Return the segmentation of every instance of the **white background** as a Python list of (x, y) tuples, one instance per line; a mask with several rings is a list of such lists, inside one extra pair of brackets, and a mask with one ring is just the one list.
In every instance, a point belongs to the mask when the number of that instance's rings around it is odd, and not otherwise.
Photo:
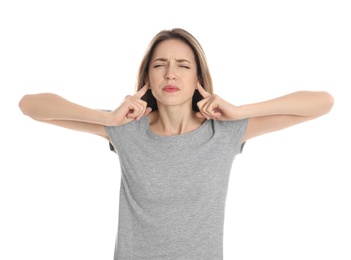
[(117, 229), (120, 173), (117, 156), (109, 150), (108, 143), (99, 137), (36, 122), (22, 115), (18, 107), (19, 100), (25, 93), (54, 92), (74, 102), (93, 108), (110, 109), (117, 107), (127, 93), (132, 95), (138, 67), (147, 44), (159, 30), (181, 27), (192, 33), (204, 46), (212, 73), (216, 93), (237, 105), (265, 100), (297, 90), (327, 90), (335, 97), (335, 104), (331, 113), (316, 120), (251, 140), (245, 146), (244, 153), (236, 158), (231, 177), (226, 209), (224, 245), (225, 260), (292, 259), (351, 260), (351, 201), (350, 134), (351, 38), (351, 10), (346, 1), (301, 0), (289, 1), (274, 0), (218, 1), (84, 1), (80, 0), (42, 1), (7, 0), (0, 3), (0, 103), (1, 109), (0, 220), (0, 260), (30, 259), (49, 260), (112, 260)]

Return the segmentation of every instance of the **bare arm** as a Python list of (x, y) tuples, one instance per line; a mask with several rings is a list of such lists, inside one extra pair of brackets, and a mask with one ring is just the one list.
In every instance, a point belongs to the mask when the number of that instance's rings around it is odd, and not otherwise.
[(111, 117), (109, 113), (84, 107), (69, 101), (55, 94), (49, 93), (42, 93), (38, 94), (25, 95), (19, 102), (19, 106), (24, 115), (28, 116), (38, 121), (47, 123), (63, 127), (74, 130), (96, 134), (107, 138), (106, 134), (104, 130), (104, 125), (109, 125), (111, 121)]
[(300, 91), (292, 93), (273, 99), (257, 103), (245, 105), (239, 107), (241, 117), (249, 119), (248, 127), (243, 142), (251, 138), (267, 133), (279, 130), (304, 122), (308, 121), (329, 113), (332, 108), (334, 103), (334, 99), (328, 92), (322, 91)]
[(265, 101), (256, 103), (239, 106), (233, 105), (216, 95), (212, 95), (207, 92), (198, 84), (199, 93), (205, 98), (198, 103), (199, 111), (196, 116), (208, 119), (221, 120), (236, 120), (245, 118), (249, 118), (248, 126), (244, 137), (243, 142), (251, 138), (267, 133), (283, 129), (306, 121), (311, 120), (328, 113), (332, 108), (334, 103), (334, 99), (328, 92), (322, 91), (298, 91), (280, 97)]
[(104, 126), (125, 124), (136, 119), (137, 120), (151, 111), (150, 109), (146, 108), (146, 102), (140, 99), (147, 90), (147, 85), (133, 96), (127, 96), (119, 107), (113, 111), (109, 112), (100, 110), (91, 109), (74, 103), (55, 94), (49, 93), (45, 93), (26, 95), (19, 101), (19, 106), (24, 115), (26, 115), (38, 121), (52, 124), (74, 130), (96, 134), (108, 139)]

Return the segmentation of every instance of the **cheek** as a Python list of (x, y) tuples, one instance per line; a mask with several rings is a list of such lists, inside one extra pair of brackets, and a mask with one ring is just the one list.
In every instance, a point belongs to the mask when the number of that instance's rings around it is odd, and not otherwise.
[(154, 86), (155, 86), (156, 81), (154, 75), (152, 75), (151, 72), (148, 76), (149, 87), (152, 88)]
[(157, 86), (157, 82), (158, 83), (163, 80), (162, 74), (161, 76), (160, 73), (158, 73), (152, 72), (154, 73), (149, 73), (149, 79), (150, 87), (155, 86)]
[(189, 82), (191, 86), (195, 89), (196, 89), (198, 80), (198, 78), (195, 74), (195, 76), (191, 77), (191, 79), (189, 79)]
[(149, 85), (150, 89), (156, 89), (159, 84), (161, 84), (158, 82), (160, 81), (153, 78), (152, 80), (150, 77), (149, 81)]

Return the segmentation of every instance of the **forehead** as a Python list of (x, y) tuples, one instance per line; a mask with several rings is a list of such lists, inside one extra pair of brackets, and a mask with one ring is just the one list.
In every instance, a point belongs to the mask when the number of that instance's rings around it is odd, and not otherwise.
[(187, 44), (180, 40), (176, 39), (170, 39), (162, 42), (157, 45), (155, 49), (153, 54), (152, 59), (162, 58), (166, 58), (185, 59), (193, 61), (195, 60), (193, 51), (192, 50)]

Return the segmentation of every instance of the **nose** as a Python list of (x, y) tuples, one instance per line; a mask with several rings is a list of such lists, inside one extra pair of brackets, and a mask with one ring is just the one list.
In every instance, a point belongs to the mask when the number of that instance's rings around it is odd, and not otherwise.
[(172, 80), (176, 78), (176, 72), (175, 74), (174, 66), (170, 65), (167, 68), (166, 72), (165, 70), (165, 79), (170, 80)]

